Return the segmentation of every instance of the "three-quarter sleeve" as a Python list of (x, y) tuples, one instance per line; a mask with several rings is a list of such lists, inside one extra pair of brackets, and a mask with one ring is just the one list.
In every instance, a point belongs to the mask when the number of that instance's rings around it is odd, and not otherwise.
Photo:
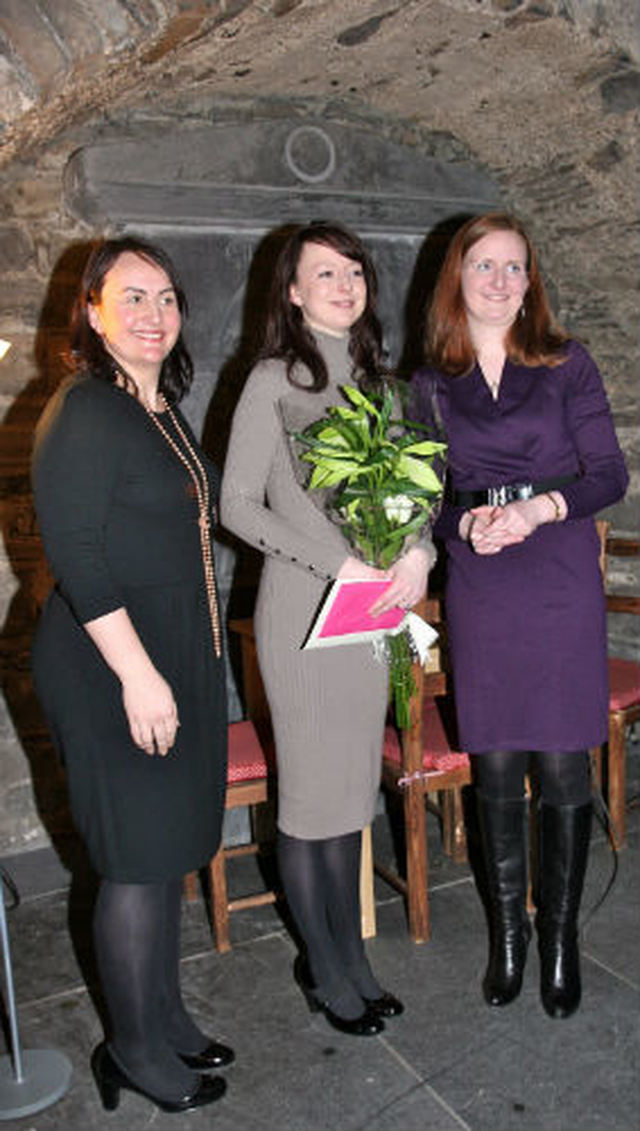
[(565, 403), (567, 429), (574, 443), (580, 470), (579, 478), (573, 483), (562, 487), (561, 491), (567, 504), (567, 519), (575, 519), (590, 516), (615, 503), (624, 496), (629, 479), (623, 455), (618, 442), (604, 385), (597, 366), (584, 347), (573, 342), (569, 361), (570, 375), (567, 379), (567, 392)]
[(314, 537), (279, 512), (269, 506), (267, 500), (268, 483), (276, 459), (282, 458), (283, 428), (277, 405), (278, 399), (286, 389), (283, 383), (282, 365), (258, 365), (249, 377), (235, 412), (221, 488), (220, 515), (222, 525), (264, 554), (289, 562), (326, 580), (334, 579), (349, 552), (337, 539), (333, 530), (330, 537)]
[(61, 390), (46, 411), (46, 420), (38, 432), (32, 466), (32, 476), (38, 522), (46, 554), (58, 588), (81, 624), (120, 608), (124, 602), (110, 574), (105, 547), (107, 521), (116, 483), (121, 469), (121, 453), (108, 402), (109, 389), (96, 389), (97, 381), (86, 380), (77, 382)]

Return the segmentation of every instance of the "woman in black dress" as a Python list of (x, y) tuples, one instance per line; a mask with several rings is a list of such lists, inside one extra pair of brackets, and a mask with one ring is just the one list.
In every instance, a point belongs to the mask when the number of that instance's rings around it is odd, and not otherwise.
[(184, 1009), (179, 986), (181, 876), (208, 863), (220, 841), (226, 774), (226, 697), (210, 532), (218, 486), (216, 470), (209, 464), (176, 406), (189, 387), (193, 367), (180, 334), (186, 303), (170, 259), (159, 249), (133, 237), (99, 243), (87, 264), (74, 314), (73, 341), (78, 373), (50, 401), (38, 430), (32, 471), (37, 514), (55, 584), (38, 625), (33, 657), (35, 682), (55, 743), (66, 765), (74, 820), (101, 881), (94, 917), (94, 937), (99, 970), (111, 1026), (110, 1039), (93, 1053), (93, 1070), (105, 1108), (116, 1108), (122, 1087), (144, 1094), (165, 1111), (182, 1111), (210, 1103), (224, 1094), (224, 1080), (196, 1073), (232, 1063), (233, 1050), (207, 1038)]

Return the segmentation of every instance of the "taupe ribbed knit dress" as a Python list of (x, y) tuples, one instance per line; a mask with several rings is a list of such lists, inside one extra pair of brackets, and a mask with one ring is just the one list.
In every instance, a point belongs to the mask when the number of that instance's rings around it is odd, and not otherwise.
[(347, 339), (315, 334), (329, 371), (329, 386), (318, 394), (294, 388), (287, 380), (283, 361), (261, 362), (250, 375), (235, 414), (223, 481), (221, 500), (221, 523), (265, 554), (255, 618), (259, 661), (275, 732), (279, 788), (278, 825), (286, 834), (307, 840), (342, 835), (365, 827), (373, 818), (380, 778), (382, 741), (387, 699), (387, 669), (375, 660), (371, 644), (354, 644), (316, 650), (300, 651), (322, 596), (351, 550), (339, 530), (297, 483), (281, 417), (301, 414), (306, 423), (323, 415), (329, 405), (344, 401), (338, 387), (353, 382)]

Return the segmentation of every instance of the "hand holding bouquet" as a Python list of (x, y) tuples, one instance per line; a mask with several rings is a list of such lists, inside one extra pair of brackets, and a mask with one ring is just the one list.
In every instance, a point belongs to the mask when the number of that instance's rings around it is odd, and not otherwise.
[[(387, 387), (381, 396), (367, 396), (348, 384), (342, 390), (349, 404), (332, 406), (323, 417), (296, 434), (301, 460), (314, 467), (306, 489), (324, 491), (326, 514), (340, 525), (356, 556), (371, 566), (388, 571), (412, 546), (417, 545), (442, 496), (442, 483), (433, 465), (442, 458), (447, 445), (424, 437), (422, 427), (396, 415), (397, 399), (392, 388)], [(409, 726), (409, 702), (413, 689), (411, 667), (416, 649), (409, 622), (398, 633), (386, 635), (384, 643), (399, 726)]]

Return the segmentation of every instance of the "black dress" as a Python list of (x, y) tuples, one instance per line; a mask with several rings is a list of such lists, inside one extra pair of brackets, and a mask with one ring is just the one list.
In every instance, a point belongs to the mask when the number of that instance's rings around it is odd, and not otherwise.
[[(34, 455), (33, 472), (36, 507), (45, 548), (56, 583), (39, 622), (33, 652), (34, 681), (55, 742), (67, 769), (73, 817), (98, 874), (122, 883), (164, 882), (204, 865), (216, 851), (220, 840), (226, 778), (226, 703), (224, 662), (215, 656), (203, 569), (197, 503), (189, 474), (139, 402), (125, 390), (89, 376), (75, 381), (59, 392), (48, 409)], [(173, 689), (180, 721), (176, 742), (167, 756), (149, 756), (132, 742), (122, 702), (121, 686), (82, 625), (122, 607), (126, 609), (154, 665)], [(218, 479), (214, 467), (200, 454), (210, 479), (212, 501), (217, 497)], [(167, 413), (160, 420), (179, 445)], [(185, 420), (175, 413), (197, 449)]]

